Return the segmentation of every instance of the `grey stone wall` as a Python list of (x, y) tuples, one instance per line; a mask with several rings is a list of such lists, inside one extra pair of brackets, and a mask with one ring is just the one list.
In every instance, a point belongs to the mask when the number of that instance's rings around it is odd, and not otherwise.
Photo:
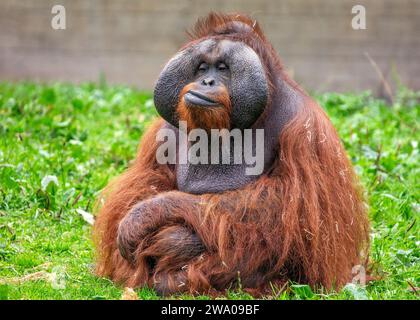
[[(378, 95), (383, 91), (381, 80), (371, 63), (366, 56), (366, 52), (375, 61), (387, 80), (393, 83), (395, 79), (414, 89), (420, 89), (420, 0), (362, 0), (358, 1), (342, 0), (267, 0), (259, 1), (251, 0), (213, 1), (116, 0), (0, 0), (0, 80), (15, 80), (28, 79), (44, 81), (54, 81), (59, 80), (75, 82), (90, 80), (96, 81), (102, 72), (110, 83), (130, 84), (142, 89), (151, 89), (161, 68), (187, 38), (184, 31), (199, 17), (212, 10), (226, 12), (245, 12), (258, 20), (279, 53), (289, 73), (307, 89), (322, 91), (330, 90), (347, 91), (370, 89)], [(365, 5), (367, 13), (367, 30), (356, 30), (351, 29), (351, 7), (357, 4)], [(57, 3), (66, 7), (66, 30), (53, 30), (51, 26), (51, 7)]]

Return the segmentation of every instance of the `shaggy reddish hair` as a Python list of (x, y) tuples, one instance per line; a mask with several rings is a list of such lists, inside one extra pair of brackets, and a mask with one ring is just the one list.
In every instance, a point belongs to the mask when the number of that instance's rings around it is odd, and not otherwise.
[[(184, 98), (181, 98), (177, 107), (178, 120), (187, 122), (188, 130), (197, 128), (208, 129), (230, 129), (230, 119), (231, 105), (229, 95), (227, 88), (224, 87), (218, 96), (208, 96), (213, 99), (220, 102), (220, 106), (209, 108), (195, 108), (191, 109), (186, 106)], [(180, 96), (183, 97), (188, 90), (194, 89), (196, 85), (194, 82), (185, 86), (181, 92)]]
[[(279, 152), (271, 169), (252, 183), (241, 189), (217, 194), (193, 195), (177, 191), (175, 172), (169, 165), (158, 164), (156, 160), (156, 133), (165, 124), (162, 119), (157, 120), (143, 138), (135, 162), (125, 173), (110, 184), (103, 194), (105, 201), (100, 207), (94, 230), (98, 253), (97, 274), (132, 287), (146, 285), (164, 288), (163, 292), (175, 292), (206, 293), (213, 289), (221, 290), (241, 284), (243, 288), (253, 288), (253, 293), (260, 294), (270, 292), (270, 283), (280, 285), (289, 280), (308, 284), (314, 287), (339, 288), (352, 279), (352, 266), (366, 263), (369, 240), (369, 225), (361, 189), (335, 129), (322, 109), (284, 73), (279, 59), (256, 22), (243, 15), (223, 15), (211, 13), (207, 18), (199, 20), (190, 34), (192, 43), (210, 37), (226, 38), (244, 42), (258, 54), (265, 67), (271, 91), (276, 90), (273, 79), (279, 75), (303, 98), (303, 106), (278, 136)], [(128, 213), (139, 204), (146, 204), (151, 216), (140, 224), (133, 220), (129, 220), (129, 232), (139, 236), (134, 261), (123, 258), (117, 244), (118, 228), (122, 219), (131, 219)], [(203, 247), (201, 251), (194, 252), (191, 232), (197, 235)], [(175, 240), (171, 237), (176, 231), (179, 236)]]

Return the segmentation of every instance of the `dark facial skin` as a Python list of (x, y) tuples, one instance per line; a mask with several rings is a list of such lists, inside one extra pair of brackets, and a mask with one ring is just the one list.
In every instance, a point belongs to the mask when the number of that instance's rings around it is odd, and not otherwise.
[[(267, 105), (269, 92), (266, 74), (258, 55), (249, 47), (243, 43), (226, 40), (219, 40), (209, 39), (186, 48), (170, 60), (162, 72), (155, 87), (155, 106), (162, 117), (168, 122), (166, 127), (173, 129), (178, 137), (178, 121), (176, 110), (182, 89), (189, 84), (194, 83), (194, 89), (184, 94), (185, 104), (195, 107), (213, 108), (219, 104), (212, 98), (224, 86), (229, 92), (232, 110), (230, 120), (230, 129), (236, 128), (243, 129), (264, 129), (264, 168), (263, 175), (271, 167), (278, 153), (278, 137), (282, 128), (290, 119), (301, 102), (295, 92), (280, 78), (274, 80), (275, 89), (271, 101), (271, 105)], [(176, 170), (178, 190), (194, 194), (215, 193), (241, 188), (259, 177), (254, 175), (246, 175), (245, 170), (247, 165), (244, 160), (242, 164), (177, 164)], [(231, 158), (233, 161), (233, 148), (231, 148)], [(251, 146), (255, 155), (255, 145)]]
[(265, 73), (260, 60), (255, 52), (243, 43), (226, 40), (218, 40), (208, 39), (184, 49), (167, 63), (158, 80), (154, 91), (155, 103), (157, 110), (163, 118), (173, 125), (178, 127), (178, 121), (175, 110), (178, 103), (182, 89), (188, 84), (195, 83), (198, 88), (186, 96), (186, 102), (190, 101), (211, 107), (212, 103), (201, 98), (217, 93), (222, 85), (228, 89), (231, 100), (232, 109), (231, 120), (231, 128), (238, 128), (243, 129), (251, 127), (263, 112), (268, 98), (268, 86)]
[(219, 105), (218, 100), (213, 98), (213, 97), (218, 95), (228, 84), (230, 80), (230, 75), (228, 67), (223, 61), (218, 61), (214, 63), (201, 62), (196, 73), (197, 77), (194, 88), (190, 90), (184, 95), (185, 103), (191, 107), (197, 106), (208, 107), (214, 107)]

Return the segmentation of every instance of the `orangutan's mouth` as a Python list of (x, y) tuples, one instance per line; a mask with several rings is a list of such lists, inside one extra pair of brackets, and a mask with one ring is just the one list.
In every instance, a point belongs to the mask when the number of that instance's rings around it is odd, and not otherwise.
[(220, 104), (207, 96), (199, 92), (191, 90), (189, 90), (184, 96), (185, 101), (187, 105), (196, 106), (216, 106)]

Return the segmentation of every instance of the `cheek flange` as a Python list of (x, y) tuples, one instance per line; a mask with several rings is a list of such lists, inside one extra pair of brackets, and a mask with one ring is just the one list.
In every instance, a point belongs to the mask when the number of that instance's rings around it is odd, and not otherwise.
[(257, 54), (249, 47), (243, 43), (239, 42), (230, 42), (229, 54), (231, 77), (231, 83), (230, 88), (231, 94), (232, 112), (231, 116), (232, 126), (243, 129), (251, 127), (263, 112), (268, 100), (268, 84), (263, 66)]
[(215, 43), (215, 41), (210, 39), (191, 46), (181, 51), (177, 54), (166, 64), (159, 77), (155, 86), (154, 93), (154, 104), (159, 114), (168, 122), (177, 127), (178, 125), (178, 120), (176, 114), (176, 108), (180, 99), (180, 93), (184, 87), (195, 79), (195, 71), (200, 61), (200, 55), (209, 50)]
[(194, 76), (193, 71), (192, 59), (189, 57), (191, 54), (188, 49), (178, 54), (169, 61), (162, 71), (156, 84), (154, 91), (154, 104), (159, 114), (167, 121), (173, 125), (177, 126), (175, 113), (176, 107), (179, 101), (179, 97), (182, 90)]

